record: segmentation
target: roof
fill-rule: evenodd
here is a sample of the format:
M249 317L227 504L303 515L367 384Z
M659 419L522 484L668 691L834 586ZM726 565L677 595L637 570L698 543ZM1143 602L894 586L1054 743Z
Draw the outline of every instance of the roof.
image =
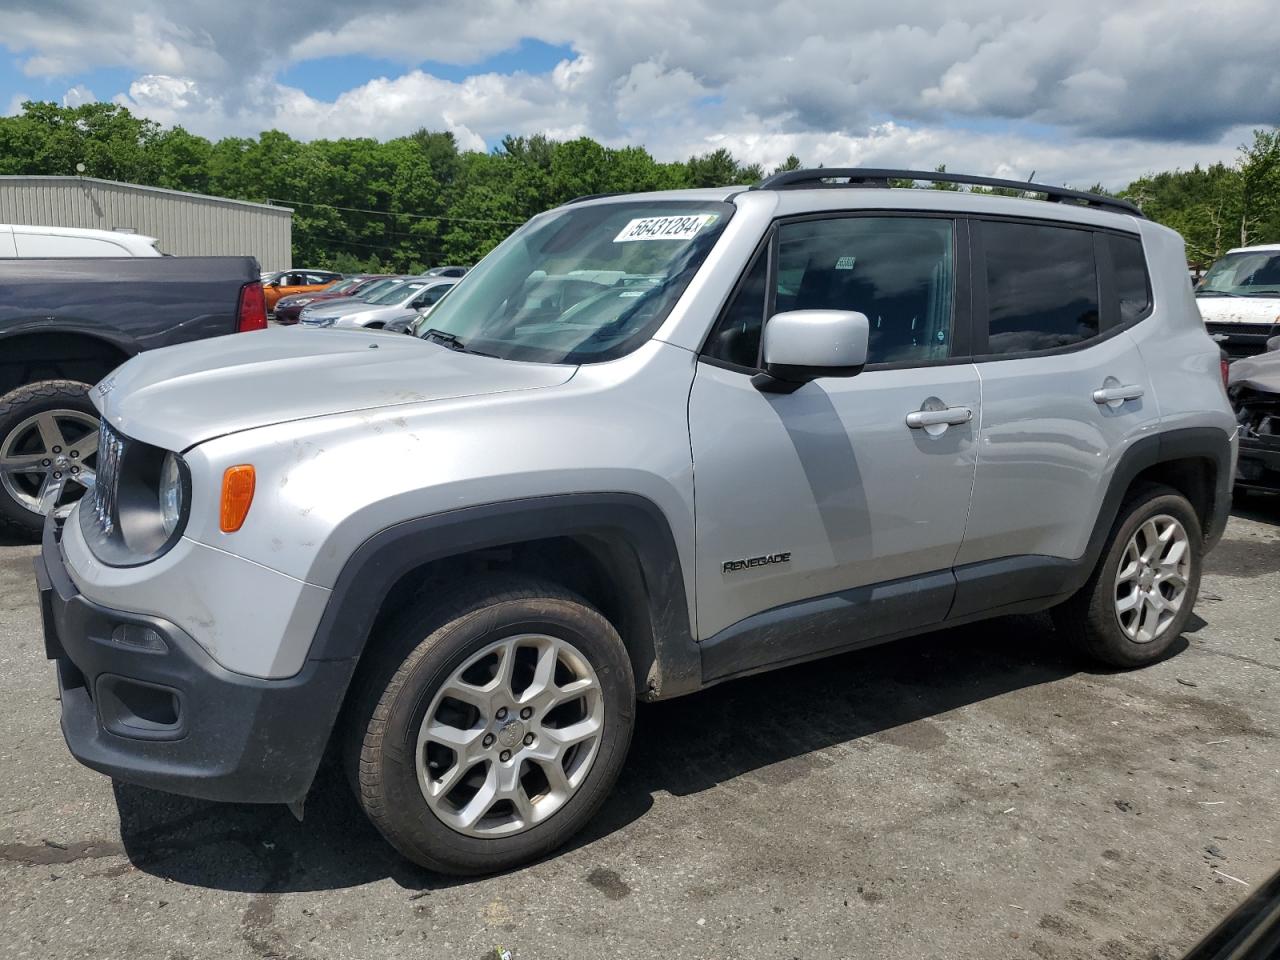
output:
M293 209L288 207L182 191L91 177L72 176L10 175L0 175L0 184L5 186L26 182L56 185L76 185L95 184L132 191L161 194L210 203L253 208L292 216Z
M1261 244L1235 248L1228 250L1227 253L1231 254L1249 252L1280 252L1280 244Z

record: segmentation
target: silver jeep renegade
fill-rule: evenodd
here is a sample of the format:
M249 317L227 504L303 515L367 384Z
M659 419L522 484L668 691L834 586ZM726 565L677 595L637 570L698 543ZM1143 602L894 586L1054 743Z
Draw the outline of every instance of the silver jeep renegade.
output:
M1192 614L1205 553L1221 535L1229 509L1236 443L1216 345L1208 338L1186 281L1182 239L1121 201L1039 185L947 176L974 189L934 192L890 185L938 174L830 169L784 173L752 187L585 198L537 216L498 246L411 334L269 331L144 353L94 388L102 419L97 487L64 521L49 520L38 568L48 656L57 662L65 740L82 763L123 780L209 799L302 804L326 749L341 754L362 807L387 840L416 863L455 874L494 871L546 854L583 826L611 790L627 753L637 701L677 697L744 674L997 615L1053 609L1060 637L1112 666L1137 667L1166 656Z

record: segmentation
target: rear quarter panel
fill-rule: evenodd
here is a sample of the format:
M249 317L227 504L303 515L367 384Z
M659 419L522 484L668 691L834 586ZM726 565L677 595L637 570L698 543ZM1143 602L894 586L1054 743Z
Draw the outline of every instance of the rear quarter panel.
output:
M1140 322L1130 332L1147 366L1159 411L1162 431L1190 427L1214 427L1234 435L1236 423L1222 380L1220 368L1221 350L1206 331L1192 291L1186 281L1184 240L1175 232L1147 220L1139 223L1152 282L1154 301L1153 321Z

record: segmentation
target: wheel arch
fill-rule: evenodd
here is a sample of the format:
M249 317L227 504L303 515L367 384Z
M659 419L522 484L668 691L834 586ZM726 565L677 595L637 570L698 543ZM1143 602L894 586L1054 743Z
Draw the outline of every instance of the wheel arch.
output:
M1133 491L1145 485L1158 483L1169 486L1186 496L1200 520L1206 550L1211 549L1222 536L1230 512L1233 475L1231 435L1216 427L1189 427L1140 438L1125 450L1112 474L1086 550L1086 578L1100 557L1123 504Z
M29 383L50 379L69 379L92 384L107 373L139 352L139 345L130 338L109 329L95 329L91 332L73 327L40 325L24 328L0 335L0 396Z
M701 661L692 631L682 566L667 518L652 501L633 493L599 493L550 496L477 506L404 521L374 534L356 548L339 575L316 632L309 659L358 661L380 624L414 593L433 584L441 589L478 568L525 572L556 581L592 602L614 625L626 644L636 677L638 695L645 699L667 698L691 691L701 686Z

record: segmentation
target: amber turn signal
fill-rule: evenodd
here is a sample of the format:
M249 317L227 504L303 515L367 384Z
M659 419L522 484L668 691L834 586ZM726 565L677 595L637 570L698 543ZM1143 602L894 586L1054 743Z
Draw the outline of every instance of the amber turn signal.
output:
M223 533L236 532L242 527L253 500L256 480L254 466L246 464L229 467L224 473L221 492L220 527Z

